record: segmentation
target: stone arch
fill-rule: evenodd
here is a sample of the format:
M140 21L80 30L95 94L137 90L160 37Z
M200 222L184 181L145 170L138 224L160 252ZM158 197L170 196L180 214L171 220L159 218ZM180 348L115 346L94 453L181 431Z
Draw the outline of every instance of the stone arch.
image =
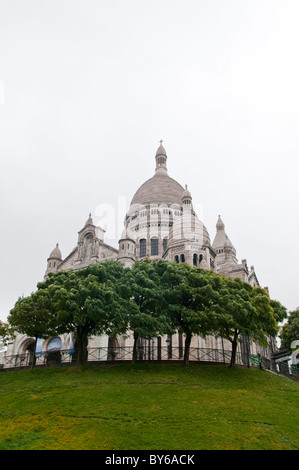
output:
M47 351L54 351L61 350L62 348L62 342L60 337L56 337L56 336L51 338L47 341L46 346Z
M27 352L25 351L30 351L34 352L35 346L35 339L31 337L29 338L27 338L19 345L18 354L24 354Z
M60 364L61 362L61 356L62 342L60 338L58 337L53 337L47 341L46 349L47 351L47 364L49 365Z
M83 245L83 254L84 258L90 258L93 254L93 235L90 231L84 234Z
M119 350L119 343L117 338L113 336L109 336L108 341L108 345L107 360L115 360L118 354Z
M23 356L22 362L25 358L24 364L28 365L32 364L35 352L35 339L31 337L29 338L25 338L19 346L17 354L17 356Z

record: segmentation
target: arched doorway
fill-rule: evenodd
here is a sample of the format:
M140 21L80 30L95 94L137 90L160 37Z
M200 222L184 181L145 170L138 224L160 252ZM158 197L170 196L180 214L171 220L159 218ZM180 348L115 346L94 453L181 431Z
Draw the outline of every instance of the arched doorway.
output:
M118 355L119 351L119 345L118 341L115 337L109 336L108 343L108 348L107 359L108 361L112 361L116 359Z
M21 345L19 349L19 351L16 357L15 358L15 366L30 366L32 365L35 351L35 340L32 338L27 338Z

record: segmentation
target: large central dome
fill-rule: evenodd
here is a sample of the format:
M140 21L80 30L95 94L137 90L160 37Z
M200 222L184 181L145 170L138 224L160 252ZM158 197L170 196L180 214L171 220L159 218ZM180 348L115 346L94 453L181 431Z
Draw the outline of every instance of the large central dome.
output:
M184 189L178 182L171 178L167 175L156 174L144 183L137 191L134 196L132 200L131 205L138 204L146 205L147 204L181 204L181 200Z
M169 205L176 204L181 204L182 196L184 189L180 184L168 175L166 165L167 156L164 148L161 144L156 153L156 171L154 176L141 185L135 194L131 202L131 205L163 204Z
M169 177L167 170L167 155L161 141L161 144L156 153L156 167L154 176L141 185L135 194L131 202L130 208L126 215L125 222L125 228L119 241L119 259L127 266L132 266L133 262L148 258L153 260L164 259L177 262L183 262L209 269L213 266L215 254L211 248L209 235L205 226L198 218L193 208L192 197L187 185L183 188L177 181Z

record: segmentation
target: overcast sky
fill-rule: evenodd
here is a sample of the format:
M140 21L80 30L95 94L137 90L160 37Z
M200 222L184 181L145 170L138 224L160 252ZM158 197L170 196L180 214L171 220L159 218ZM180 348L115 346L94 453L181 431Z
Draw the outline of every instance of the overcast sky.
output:
M238 260L247 259L248 266L254 265L260 284L269 287L271 297L280 301L291 311L299 305L298 280L299 256L298 242L299 224L298 210L299 86L299 0L4 0L0 0L0 196L1 218L0 319L4 321L18 297L30 294L44 275L49 254L58 242L64 258L76 246L78 234L91 212L95 221L107 230L105 217L99 216L104 205L112 209L116 230L108 232L107 242L116 247L126 211L135 192L142 183L154 174L156 150L161 138L168 155L168 174L183 185L187 184L213 242L218 214L222 217L229 237L236 248Z

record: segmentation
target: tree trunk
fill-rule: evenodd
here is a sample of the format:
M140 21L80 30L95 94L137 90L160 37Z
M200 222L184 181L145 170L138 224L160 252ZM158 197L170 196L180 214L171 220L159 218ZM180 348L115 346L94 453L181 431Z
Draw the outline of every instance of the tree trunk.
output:
M87 341L85 337L83 336L79 336L77 337L78 345L78 357L77 361L79 365L83 365L83 364L85 361L85 350L87 343Z
M82 365L83 361L83 342L81 338L78 341L78 364Z
M184 364L187 365L189 365L189 363L190 347L192 336L191 332L186 334L185 343L184 360Z
M36 352L37 342L38 338L36 336L35 341L34 347L32 358L31 368L32 370L35 366L36 362Z
M134 333L134 340L133 349L132 362L135 363L137 362L137 344L139 337L139 336L135 331Z
M235 330L234 337L232 341L232 349L231 358L230 367L232 367L232 368L236 366L236 357L237 345L237 341L238 335L237 330Z

